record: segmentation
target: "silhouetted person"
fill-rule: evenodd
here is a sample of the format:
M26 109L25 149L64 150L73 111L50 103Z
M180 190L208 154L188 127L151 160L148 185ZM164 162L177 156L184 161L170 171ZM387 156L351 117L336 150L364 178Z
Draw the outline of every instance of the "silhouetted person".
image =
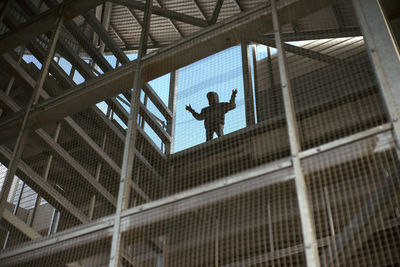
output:
M209 106L202 109L200 114L196 112L192 109L191 105L186 105L186 110L192 113L193 117L198 120L204 120L204 124L206 131L206 140L208 141L212 139L214 132L216 133L219 138L223 133L225 114L236 107L235 98L237 93L237 89L232 91L230 102L225 102L219 103L219 98L216 92L207 92L207 98L209 102Z

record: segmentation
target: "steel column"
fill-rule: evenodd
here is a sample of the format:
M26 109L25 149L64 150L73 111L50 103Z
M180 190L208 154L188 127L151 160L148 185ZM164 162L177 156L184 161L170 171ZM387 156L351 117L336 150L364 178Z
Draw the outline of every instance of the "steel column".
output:
M246 126L255 125L254 103L252 83L251 72L251 68L250 64L248 43L241 43L242 66L243 76L244 94L245 102Z
M0 219L2 218L7 202L7 198L11 187L12 181L16 173L18 164L25 146L30 129L30 115L32 107L38 102L41 91L45 80L48 74L48 70L50 63L53 59L54 52L60 31L65 17L61 14L58 20L57 26L53 34L49 43L49 48L47 54L47 58L42 66L41 73L39 79L36 84L29 102L26 109L21 127L17 139L13 152L12 157L9 164L3 187L1 192L0 201ZM64 11L61 8L60 13Z
M142 79L141 74L142 58L146 53L147 42L152 11L152 0L147 0L145 6L145 10L140 40L140 45L134 73L133 87L133 91L130 103L131 103L128 124L128 128L125 141L123 159L119 189L118 195L117 206L114 223L113 234L111 247L109 267L118 267L120 264L120 253L122 244L121 231L120 233L121 216L122 210L127 210L130 197L130 191L132 176L132 171L136 145L137 125L140 105L140 95Z
M318 252L316 234L311 206L308 195L307 188L299 156L301 149L295 112L292 94L291 84L288 75L286 63L285 53L280 33L280 27L277 9L276 0L271 0L272 13L272 17L275 37L278 54L278 59L280 76L282 87L284 105L291 151L293 165L293 169L295 174L295 182L300 214L304 246L306 258L307 266L320 266L319 256Z
M254 90L253 88L254 95L254 99L255 109L254 107L255 113L255 121L258 122L259 122L260 109L259 105L260 99L260 92L258 83L258 79L257 60L257 46L258 45L254 44L252 46L251 44L252 62L253 70Z
M93 220L93 215L95 207L96 197L96 195L94 194L91 199L88 216L89 218L89 220ZM98 161L97 164L96 168L95 177L96 181L99 182L101 171L103 166L101 161ZM106 142L107 140L107 132L105 132L103 136L101 148L104 152ZM107 118L109 118L111 111L111 109L109 105L107 108Z
M394 127L394 133L398 144L400 144L400 123L399 119L400 95L400 58L397 49L381 7L378 0L351 0L362 31L368 50L369 55L378 81L385 104L387 110Z
M166 144L166 154L169 154L168 155L173 153L174 141L175 130L176 116L177 91L177 87L178 71L174 71L170 73L170 81L169 94L168 107L172 114L172 117L169 119L167 119L167 132L171 137L171 142L168 144Z
M43 171L42 176L45 181L47 181L50 170L51 164L52 164L53 156L54 155L50 154L47 159L45 168ZM29 224L29 226L32 226L34 221L35 216L40 205L42 198L38 193L36 200L35 199L35 204L33 209L31 218ZM59 135L61 130L61 123L58 123L53 138L55 142L58 142Z

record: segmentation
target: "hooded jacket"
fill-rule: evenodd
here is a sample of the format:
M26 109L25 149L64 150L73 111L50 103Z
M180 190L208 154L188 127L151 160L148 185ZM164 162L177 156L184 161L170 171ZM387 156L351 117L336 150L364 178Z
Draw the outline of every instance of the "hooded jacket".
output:
M210 92L206 94L209 102L209 106L202 109L200 113L192 113L196 120L204 120L204 124L207 129L215 129L224 124L225 114L236 107L235 101L235 97L231 97L230 102L225 102L219 103L219 98L217 92Z

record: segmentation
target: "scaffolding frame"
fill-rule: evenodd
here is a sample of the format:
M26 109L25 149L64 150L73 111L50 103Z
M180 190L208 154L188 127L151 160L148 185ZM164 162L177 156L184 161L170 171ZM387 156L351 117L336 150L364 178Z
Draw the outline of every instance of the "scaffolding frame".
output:
M52 122L71 114L71 110L87 100L86 106L96 103L102 97L111 96L124 90L124 84L133 84L132 104L131 113L128 117L129 125L125 143L124 162L121 171L120 191L117 200L108 197L118 207L115 214L61 233L57 233L21 247L0 252L0 261L6 264L23 262L26 258L39 257L50 246L57 244L57 250L71 248L100 239L112 238L110 266L118 266L120 235L141 225L149 214L157 214L159 209L171 209L170 217L178 215L174 210L182 212L198 208L205 203L197 199L211 199L208 204L241 192L251 191L255 186L266 186L291 180L299 182L297 194L302 213L303 225L304 245L295 249L306 251L307 266L320 266L317 248L322 244L329 242L316 239L300 161L306 158L376 135L393 131L398 146L400 138L400 128L398 112L399 100L397 88L400 84L398 56L380 7L375 0L352 0L356 13L369 48L368 52L373 62L384 100L392 121L386 124L316 147L304 151L300 149L290 95L290 84L285 74L284 47L280 39L279 25L285 23L285 12L291 12L298 7L303 7L305 1L280 1L280 8L264 6L223 23L211 30L207 30L165 49L155 55L144 55L149 26L149 20L143 26L140 51L137 60L126 64L120 69L111 71L86 84L74 88L57 99L50 99L33 107L25 116L32 121L40 121L33 126L40 129L47 122ZM179 54L204 46L209 42L229 39L229 43L223 42L216 50L221 50L235 43L253 40L257 37L254 32L245 30L255 25L263 29L274 29L280 65L280 77L282 81L286 109L287 120L291 145L291 157L224 178L212 183L132 208L127 208L126 198L130 189L128 174L133 166L133 157L138 155L135 151L135 137L138 131L136 123L140 111L139 98L141 81L147 81L171 71L170 103L167 107L163 107L170 116L166 133L166 140L174 135L174 121L176 93L176 69L199 58L179 58ZM28 42L40 28L33 24L23 26L1 38L0 42L10 44L9 48L4 46L0 52L5 52L16 46L18 34L25 33L33 26L37 30L23 36ZM38 20L40 24L49 20L59 21L42 75L47 75L51 57L63 19L54 16L60 10L54 10L40 16ZM0 124L1 137L7 138L17 131L22 115ZM0 216L16 225L15 216L4 211L9 189L3 191L0 206ZM328 4L331 1L313 0L312 9L299 8L297 12L298 16L303 16ZM249 80L249 75L244 75L247 93L246 101L253 102ZM169 62L157 73L147 71L160 62ZM249 53L242 44L243 63L249 62ZM27 225L21 225L21 231L29 232L32 238L38 238ZM100 1L87 1L83 10L96 6ZM205 57L214 53L215 49L204 50L198 57ZM151 14L152 1L146 1L146 15ZM11 163L22 168L18 157L11 157ZM147 88L150 95L160 103L151 88ZM255 115L250 112L248 124L252 124ZM69 5L79 5L80 1L68 1ZM5 180L11 185L13 174ZM23 146L23 140L18 140L16 146ZM166 148L171 153L171 139ZM220 194L231 189L231 194ZM101 155L104 148L97 148ZM278 21L278 14L284 19ZM247 64L243 64L245 73ZM274 178L268 177L273 172ZM73 14L64 19L72 18ZM68 10L66 5L62 10ZM146 118L151 121L151 115Z

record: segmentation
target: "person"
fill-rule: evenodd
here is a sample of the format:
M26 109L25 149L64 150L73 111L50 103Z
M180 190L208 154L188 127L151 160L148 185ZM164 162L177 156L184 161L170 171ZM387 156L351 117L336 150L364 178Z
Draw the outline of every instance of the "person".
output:
M207 97L209 104L209 106L202 109L200 113L198 113L192 108L190 104L186 105L186 109L192 114L195 119L200 120L204 120L204 124L206 132L206 141L212 140L214 132L216 133L218 137L222 136L223 134L225 115L228 111L232 110L236 107L235 100L236 95L238 91L234 89L230 98L230 102L225 102L219 103L219 98L217 92L208 92Z

